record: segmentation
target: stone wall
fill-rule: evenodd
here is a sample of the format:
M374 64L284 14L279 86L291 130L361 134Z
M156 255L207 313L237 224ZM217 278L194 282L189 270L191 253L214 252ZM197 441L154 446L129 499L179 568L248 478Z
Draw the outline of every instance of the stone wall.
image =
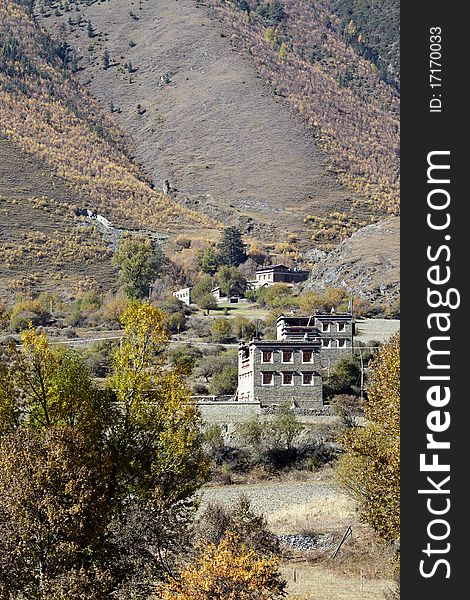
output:
M225 402L212 401L204 402L198 402L198 407L203 419L210 423L227 424L244 422L253 416L261 414L260 402Z
M262 351L256 347L254 354L254 398L260 401L263 406L286 403L295 403L298 407L321 409L323 405L322 394L322 381L320 353L313 351L314 362L303 364L302 359L302 353L300 348L296 348L285 342L273 342L272 347L274 351L272 363L261 363ZM283 363L281 348L294 350L293 355L294 363ZM274 377L274 385L261 385L262 372L272 372ZM282 385L282 372L294 372L294 385ZM314 385L302 385L302 372L314 372Z

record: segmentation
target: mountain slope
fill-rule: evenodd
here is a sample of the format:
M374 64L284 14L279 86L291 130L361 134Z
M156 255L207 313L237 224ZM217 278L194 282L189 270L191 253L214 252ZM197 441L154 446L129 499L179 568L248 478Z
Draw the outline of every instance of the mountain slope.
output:
M201 215L195 214L153 190L139 168L131 162L125 150L126 140L111 118L104 114L94 100L71 78L67 69L70 57L69 48L62 43L55 43L38 28L28 10L29 2L2 0L0 7L1 35L0 58L0 132L23 150L37 157L73 186L93 199L92 209L108 215L118 223L133 226L144 226L164 231L180 226L202 228L216 226Z
M15 144L0 136L0 297L12 296L17 293L29 293L33 291L52 291L65 290L72 296L81 289L102 287L109 288L115 275L110 263L110 253L95 229L75 217L73 207L84 203L88 200L76 192L42 163L21 151Z
M325 286L346 287L353 293L373 301L380 301L390 304L398 298L400 286L400 238L399 219L395 217L390 217L378 223L370 225L358 231L338 246L324 258L315 264L309 279L304 286L308 288L324 288Z
M79 77L108 110L112 107L121 125L134 139L136 156L158 187L167 179L178 191L177 200L220 220L242 223L268 241L278 240L291 230L305 240L311 236L303 218L312 214L327 216L332 211L348 212L353 204L360 205L358 211L365 223L369 222L370 208L364 205L361 195L341 185L331 171L329 158L318 146L313 132L300 116L295 116L287 105L256 72L250 59L234 49L226 29L208 15L207 7L193 0L149 0L139 3L128 0L110 0L99 3L79 3L79 12L64 12L55 1L40 21L57 36L64 36L78 51ZM104 68L103 58L107 50L110 58L110 68ZM89 38L88 20L93 31Z

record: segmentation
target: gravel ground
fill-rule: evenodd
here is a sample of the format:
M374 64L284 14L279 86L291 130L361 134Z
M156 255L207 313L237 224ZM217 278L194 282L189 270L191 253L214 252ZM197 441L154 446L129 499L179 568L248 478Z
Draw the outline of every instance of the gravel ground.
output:
M306 482L298 482L276 483L266 482L258 484L250 484L209 487L204 489L201 507L204 507L207 503L216 501L226 504L231 504L237 501L240 494L245 494L251 501L254 509L262 512L268 516L284 509L289 509L296 505L306 505L318 498L334 498L339 494L331 483L311 480Z

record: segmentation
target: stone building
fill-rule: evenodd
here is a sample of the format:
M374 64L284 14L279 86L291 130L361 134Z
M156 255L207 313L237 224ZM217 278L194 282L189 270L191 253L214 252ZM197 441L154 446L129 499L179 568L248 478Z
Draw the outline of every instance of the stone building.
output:
M238 378L238 401L247 402L259 401L263 407L287 403L300 408L321 409L323 405L322 383L324 370L335 364L342 356L352 351L352 314L315 314L309 317L292 317L280 316L277 321L277 340L253 340L239 345Z
M261 287L271 286L277 283L282 283L290 285L304 281L308 278L309 272L296 268L290 269L287 266L280 264L269 266L256 269L256 279L248 282L252 289L257 289Z
M346 354L352 352L354 331L354 326L351 313L320 313L305 317L289 317L282 315L277 319L277 340L319 339L321 347L321 367L328 369L336 364Z

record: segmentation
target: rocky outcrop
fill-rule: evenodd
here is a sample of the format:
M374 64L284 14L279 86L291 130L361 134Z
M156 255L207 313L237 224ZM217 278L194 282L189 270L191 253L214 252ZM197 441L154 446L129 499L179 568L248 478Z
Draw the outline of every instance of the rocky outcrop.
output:
M316 263L304 288L321 289L328 287L345 287L352 293L372 301L381 301L390 302L398 299L400 286L399 269L399 217L390 217L384 220L361 229Z

